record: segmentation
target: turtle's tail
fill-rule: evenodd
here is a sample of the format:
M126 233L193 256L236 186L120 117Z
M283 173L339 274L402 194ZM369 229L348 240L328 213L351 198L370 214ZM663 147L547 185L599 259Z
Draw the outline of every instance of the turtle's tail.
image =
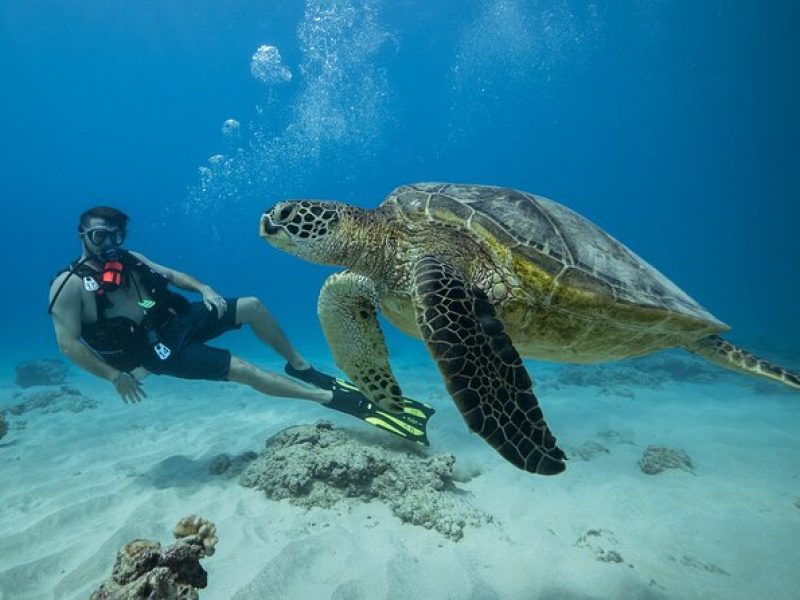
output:
M800 390L800 374L772 364L736 346L719 336L711 335L700 339L686 349L722 367L732 370L777 381L796 389Z

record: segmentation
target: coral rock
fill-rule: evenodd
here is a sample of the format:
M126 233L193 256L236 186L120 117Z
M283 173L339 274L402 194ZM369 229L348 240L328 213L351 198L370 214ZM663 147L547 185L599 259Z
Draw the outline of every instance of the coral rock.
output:
M478 525L491 519L467 504L457 495L453 479L454 456L450 455L426 456L362 442L339 430L334 430L329 422L321 421L314 425L289 428L268 441L266 451L246 468L239 481L242 485L263 490L271 500L285 499L296 505L328 508L340 502L358 500L366 502L374 499L385 502L402 521L435 530L456 540L462 538L465 525Z
M693 472L693 465L691 459L686 452L682 450L659 446L652 445L647 447L643 454L642 458L639 462L639 466L643 473L650 475L658 474L668 469L681 469L689 472Z
M586 441L581 446L569 448L569 455L574 458L585 461L589 461L593 459L598 455L607 454L610 452L608 448L597 442L593 441Z
M203 556L210 556L214 554L217 541L215 525L212 522L194 515L191 515L180 520L173 531L175 536L181 543L197 545L201 550Z
M16 374L15 381L17 385L24 388L39 385L60 385L65 382L67 373L67 366L59 360L47 359L29 361L19 363L16 367Z
M7 408L8 412L14 415L19 415L36 409L42 413L52 413L66 411L77 413L97 407L97 402L83 395L80 391L68 386L62 386L57 389L44 389L21 392L17 392L12 397L18 402Z
M247 466L251 462L258 456L255 452L247 451L232 458L227 454L223 453L214 457L209 464L208 470L211 475L221 475L228 478L238 477Z
M90 600L191 600L199 598L197 590L207 587L207 574L198 561L202 558L212 555L217 541L215 525L209 521L193 515L180 520L175 529L176 543L164 550L158 542L138 539L127 544L119 551L110 579L91 595Z

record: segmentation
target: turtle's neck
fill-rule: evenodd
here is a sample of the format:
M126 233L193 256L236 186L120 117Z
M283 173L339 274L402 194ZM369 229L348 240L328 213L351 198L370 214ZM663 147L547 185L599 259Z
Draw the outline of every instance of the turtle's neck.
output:
M342 263L353 271L373 278L377 275L385 272L387 262L396 253L397 243L395 228L383 209L366 209L351 207L348 216L348 222L345 226L347 231L346 239L342 247L343 258Z

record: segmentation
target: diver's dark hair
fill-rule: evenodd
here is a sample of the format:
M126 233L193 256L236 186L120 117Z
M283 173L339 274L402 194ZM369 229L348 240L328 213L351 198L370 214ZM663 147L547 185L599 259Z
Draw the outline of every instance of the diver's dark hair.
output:
M115 208L107 206L97 206L87 210L80 216L78 228L79 232L87 228L92 218L99 218L105 220L109 225L119 227L122 231L126 231L128 222L130 218L127 214Z

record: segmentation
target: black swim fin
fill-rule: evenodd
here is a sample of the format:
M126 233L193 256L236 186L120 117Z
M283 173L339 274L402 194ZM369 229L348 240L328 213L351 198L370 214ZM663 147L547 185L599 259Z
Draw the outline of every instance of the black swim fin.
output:
M333 390L333 399L322 406L354 416L370 424L408 440L425 446L429 445L426 428L428 420L436 412L433 407L404 396L405 405L403 413L392 413L382 409L366 398L354 384L319 372L312 368L302 371L298 371L287 364L285 370L287 374L323 389Z

